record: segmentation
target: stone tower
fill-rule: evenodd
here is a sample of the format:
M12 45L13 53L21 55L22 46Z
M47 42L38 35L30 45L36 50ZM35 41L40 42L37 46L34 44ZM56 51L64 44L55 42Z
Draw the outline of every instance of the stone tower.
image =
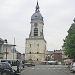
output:
M29 38L26 38L26 42L25 53L25 60L32 60L34 62L39 62L40 63L45 60L46 44L46 41L45 41L43 33L43 29L44 23L43 18L40 12L38 2L37 3L36 7L35 12L31 17L31 28L29 36Z

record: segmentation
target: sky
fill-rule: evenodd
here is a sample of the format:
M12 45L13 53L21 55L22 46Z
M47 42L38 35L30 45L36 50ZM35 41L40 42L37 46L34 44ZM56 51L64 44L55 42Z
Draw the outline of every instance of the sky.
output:
M15 38L16 49L20 52L23 53L25 52L25 44L26 38L30 37L29 36L30 31L31 27L30 21L31 23L31 17L34 12L35 12L35 8L37 1L37 0L0 0L0 38L5 39L7 39L9 44L14 44L14 36ZM75 16L75 0L38 0L38 2L40 7L40 11L44 19L44 37L47 42L47 50L51 50L51 51L53 50L62 49L63 41L67 35L67 31L68 31L70 27L73 22L73 20Z

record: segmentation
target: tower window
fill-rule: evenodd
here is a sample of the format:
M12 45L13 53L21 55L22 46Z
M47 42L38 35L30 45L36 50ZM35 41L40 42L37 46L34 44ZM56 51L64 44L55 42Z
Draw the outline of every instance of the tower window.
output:
M34 24L35 28L37 27L37 23Z
M38 57L37 60L38 62Z
M36 15L35 17L37 17Z
M28 53L31 54L31 52Z
M0 46L0 53L1 51L1 44Z
M39 47L39 44L36 45Z
M30 46L31 48L31 43Z
M34 36L38 36L38 28L34 28Z
M39 52L36 53L39 54Z

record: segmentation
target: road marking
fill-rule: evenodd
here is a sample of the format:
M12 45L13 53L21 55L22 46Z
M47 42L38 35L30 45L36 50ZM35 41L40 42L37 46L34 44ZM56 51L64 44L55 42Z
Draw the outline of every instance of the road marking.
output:
M57 69L55 68L50 68L53 69Z
M37 68L38 71L40 68Z
M36 68L31 68L34 70Z
M58 68L54 67L50 68L40 68L36 67L38 68L31 68L32 70L36 69L34 70L40 70L38 69L45 70L45 69L52 70L56 70L54 69L59 70L63 69L62 68ZM64 69L65 69L65 68L64 67Z
M50 70L52 68L47 68Z
M44 70L47 68L42 68Z

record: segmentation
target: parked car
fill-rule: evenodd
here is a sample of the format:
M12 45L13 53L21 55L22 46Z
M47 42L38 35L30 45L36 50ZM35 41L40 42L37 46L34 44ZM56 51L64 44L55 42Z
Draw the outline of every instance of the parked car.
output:
M25 63L24 65L28 67L31 67L36 65L33 63Z
M0 61L3 62L9 62L7 63L11 64L13 70L14 69L16 72L18 67L19 71L19 73L22 69L22 64L19 60L13 59L15 60L9 59L10 60L6 59L8 60L4 59L1 59Z
M53 65L57 65L57 62L55 61L48 61L48 64Z
M15 74L15 70L13 70L10 64L6 62L1 62L0 65L0 72L1 74L6 73L8 75L14 75Z
M75 62L73 62L70 66L70 70L71 72L75 72Z

